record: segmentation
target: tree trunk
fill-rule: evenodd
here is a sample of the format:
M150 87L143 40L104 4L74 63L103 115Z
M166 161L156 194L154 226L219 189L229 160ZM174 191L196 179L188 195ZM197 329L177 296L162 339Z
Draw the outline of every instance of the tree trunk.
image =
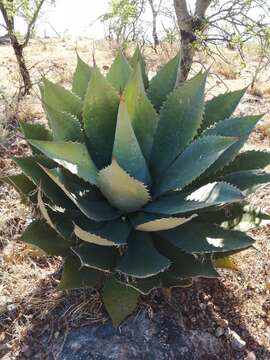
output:
M157 15L155 11L153 14L152 34L154 43L154 48L156 49L159 44L159 39L157 33L157 25L156 23Z
M20 73L23 83L23 89L21 95L24 96L31 93L30 92L32 85L29 72L26 66L26 65L23 53L23 49L22 45L20 45L15 35L11 35L13 36L10 36L11 40L11 42L17 61L19 68Z
M197 0L195 5L195 12L194 16L190 15L187 7L186 0L174 0L174 6L181 38L180 47L181 62L179 66L176 86L187 79L194 57L196 51L194 45L195 40L196 42L196 31L203 31L206 29L206 25L204 19L206 11L212 0Z
M30 93L30 88L31 90L32 85L29 72L26 66L26 65L23 53L23 48L27 43L28 39L24 44L20 44L15 34L14 27L14 17L12 16L8 16L6 9L3 4L0 3L0 10L3 16L10 39L17 61L19 67L19 71L23 82L23 90L21 93L22 97L23 96ZM9 1L12 2L12 0Z
M192 32L188 32L184 30L180 30L181 40L180 44L181 64L179 68L178 78L178 82L180 83L186 80L190 71L195 53L195 49L192 42L196 40L196 36Z
M155 8L154 5L153 0L149 0L150 8L151 6L152 16L152 34L154 46L155 50L159 44L159 40L157 32L157 17L158 13Z

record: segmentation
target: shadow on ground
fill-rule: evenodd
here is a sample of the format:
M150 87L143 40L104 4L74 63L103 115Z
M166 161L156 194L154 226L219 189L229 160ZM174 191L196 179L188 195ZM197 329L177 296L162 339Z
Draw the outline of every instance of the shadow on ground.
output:
M144 298L138 312L131 317L121 326L115 329L108 320L100 301L99 294L88 290L82 291L71 291L67 293L61 293L56 307L39 317L33 318L32 325L20 342L20 350L15 356L15 349L12 349L16 360L30 359L69 360L103 360L107 359L128 360L166 360L185 359L189 360L202 359L256 359L250 356L251 351L255 354L257 359L263 360L270 359L270 351L265 347L259 344L249 332L245 319L241 317L239 310L241 303L223 283L222 279L214 280L207 279L196 281L191 288L174 289L171 298L165 298L161 292L155 291L149 296ZM235 351L227 334L229 328L237 332L246 343L244 351ZM36 294L29 295L29 299L23 299L25 304L35 298L50 296L46 291L45 283L36 289ZM220 324L224 327L224 334L218 337L215 333ZM10 351L3 355L3 359L12 359ZM15 311L7 316L12 319L19 315ZM56 293L55 287L52 292Z

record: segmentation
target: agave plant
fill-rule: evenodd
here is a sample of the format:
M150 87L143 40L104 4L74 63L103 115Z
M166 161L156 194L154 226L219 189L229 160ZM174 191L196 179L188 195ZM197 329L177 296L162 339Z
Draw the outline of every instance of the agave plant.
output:
M70 91L45 79L41 88L42 103L48 120L48 128L37 124L21 123L21 129L33 152L31 156L13 158L23 173L1 179L12 185L38 208L40 215L28 226L21 240L40 249L48 255L64 257L64 265L59 289L88 287L102 289L104 304L115 324L119 324L136 307L140 294L149 294L152 289L188 286L195 277L218 277L217 265L226 264L227 256L253 246L254 240L244 232L257 225L269 222L268 214L253 209L244 197L270 182L270 174L262 170L270 163L270 153L257 151L239 152L261 116L231 117L245 90L229 92L205 102L204 95L207 72L202 72L179 86L175 87L179 60L179 54L163 66L153 79L148 80L142 55L138 48L129 63L120 51L105 78L96 66L90 67L79 58Z

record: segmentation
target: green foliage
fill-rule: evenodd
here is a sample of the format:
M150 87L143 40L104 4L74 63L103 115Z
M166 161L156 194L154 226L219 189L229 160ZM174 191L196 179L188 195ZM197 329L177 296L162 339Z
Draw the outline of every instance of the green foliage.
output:
M88 67L78 56L78 63L73 80L73 93L48 81L44 81L43 102L51 132L39 126L22 124L22 130L29 144L40 154L14 159L24 173L0 179L13 186L25 197L36 203L43 219L36 219L29 226L22 237L23 241L41 249L49 255L61 256L66 259L59 289L90 287L102 288L103 302L116 326L136 308L140 293L147 294L153 289L190 285L193 277L217 277L218 259L252 246L255 241L243 232L255 226L269 223L270 215L259 209L254 209L244 200L246 195L270 183L270 174L264 171L270 160L269 153L250 151L238 154L241 148L260 117L250 116L235 118L231 116L244 91L229 93L215 98L204 104L204 90L207 73L201 73L175 89L176 72L179 60L177 56L164 66L150 83L147 96L143 79L144 61L137 49L130 66L120 52L105 80L97 68Z

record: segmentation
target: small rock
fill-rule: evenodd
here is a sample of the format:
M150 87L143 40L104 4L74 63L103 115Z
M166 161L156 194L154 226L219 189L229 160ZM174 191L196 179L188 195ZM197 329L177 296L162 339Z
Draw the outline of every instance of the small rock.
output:
M252 351L253 352L249 352L246 357L245 360L256 360L256 356L254 352Z
M81 343L76 341L75 341L70 344L70 348L75 351L81 350L80 349L81 347Z
M216 331L215 329L215 336L218 337L222 336L224 333L224 328L220 327L217 327Z
M15 311L17 309L17 305L12 303L12 304L7 305L7 310L10 312Z
M205 310L206 308L206 304L202 303L199 304L201 305L199 305L201 309L201 310Z
M4 332L1 332L0 335L0 343L4 341L6 336Z
M220 318L218 318L217 317L216 322L219 326L223 328L227 328L228 326L228 320Z
M12 299L8 296L7 296L3 295L5 296L0 296L0 313L4 313L3 312L7 311L7 309L8 305L12 303Z
M232 348L237 351L243 351L246 346L246 342L234 331L230 329L228 329L229 331L227 332L230 343Z

